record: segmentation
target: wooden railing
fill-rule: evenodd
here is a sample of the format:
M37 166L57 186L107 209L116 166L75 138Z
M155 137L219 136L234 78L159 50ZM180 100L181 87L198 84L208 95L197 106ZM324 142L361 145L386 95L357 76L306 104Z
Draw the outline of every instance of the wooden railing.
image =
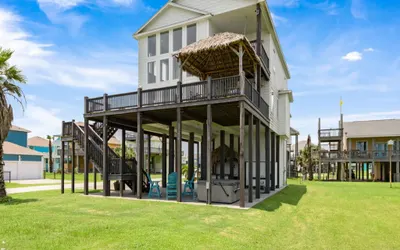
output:
M374 160L379 161L379 160L388 161L389 159L390 154L391 156L393 161L399 161L400 159L400 150L387 151L383 150L369 150L365 151L355 150L351 150L349 151L337 151L323 152L325 151L320 152L321 158L321 159L326 160L346 160L350 161L352 160L356 161L361 160L366 160L370 161Z
M211 81L210 91L207 81L203 81L163 88L120 94L87 99L87 108L86 113L132 108L154 106L172 104L180 102L187 102L207 100L208 98L215 99L227 98L237 96L241 96L240 89L240 75L235 75L235 76L213 79ZM262 113L265 117L269 118L269 106L262 98L259 92L254 88L254 84L249 79L245 78L244 94ZM105 107L104 103L108 103ZM177 99L180 95L180 100Z
M266 73L270 74L270 63L268 55L263 45L261 45L260 58L264 66L268 72ZM252 41L251 44L254 51L256 51L257 41Z
M322 138L327 138L338 137L342 138L343 136L343 129L337 128L339 129L322 129L319 131L321 139Z
M72 136L72 127L73 123L71 122L63 122L62 126L63 126L62 130L63 132L63 136L68 136L66 137Z

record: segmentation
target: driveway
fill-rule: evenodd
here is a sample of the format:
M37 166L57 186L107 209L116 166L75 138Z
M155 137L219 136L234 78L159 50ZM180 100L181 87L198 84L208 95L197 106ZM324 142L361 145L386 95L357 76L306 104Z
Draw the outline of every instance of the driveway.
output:
M7 190L7 194L25 193L28 192L46 191L51 190L61 190L61 186L59 185L47 185L43 186L33 186L29 187L13 188L8 188ZM84 185L83 183L78 183L80 184L75 184L75 189L83 189ZM98 189L102 189L102 183L97 183L97 187ZM69 185L65 185L66 190L67 189L69 189L72 187ZM89 184L89 189L93 189L93 184Z

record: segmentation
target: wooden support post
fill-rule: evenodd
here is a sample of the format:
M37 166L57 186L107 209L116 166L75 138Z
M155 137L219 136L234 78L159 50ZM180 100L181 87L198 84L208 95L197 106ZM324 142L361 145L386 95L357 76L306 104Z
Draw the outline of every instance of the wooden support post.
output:
M121 158L120 157L119 164L120 177L119 180L119 191L120 197L123 197L124 187L123 172L123 168L124 160Z
M174 144L175 138L174 128L171 124L169 127L169 167L169 174L173 173L174 171L174 154L175 148Z
M147 134L148 143L147 147L148 145L147 152L147 172L150 176L151 172L151 135Z
M196 158L197 164L197 171L195 171L196 178L198 178L198 175L197 174L200 168L200 144L201 143L197 142L197 160Z
M142 113L138 111L137 116L137 136L136 140L137 146L136 144L137 170L137 182L136 180L137 188L137 198L140 199L142 198L142 192L143 178L144 158L144 138L142 124Z
M245 85L244 87L245 80L244 78L245 76L243 72L243 45L241 44L239 44L239 66L240 84L240 93L241 95L245 95Z
M230 134L230 141L229 145L230 150L229 155L229 162L230 170L229 175L230 179L233 179L234 175L234 134Z
M194 134L192 131L189 135L188 152L188 180L191 180L194 174Z
M220 174L219 179L220 179L224 180L225 178L225 143L225 132L226 131L222 130L220 132Z
M60 159L61 175L61 193L64 194L65 188L64 183L65 185L65 172L64 168L65 146L65 142L63 141L61 141L61 152Z
M165 188L166 188L167 176L167 135L163 134L162 137L162 187Z
M362 163L364 162L360 163L361 167L362 181L364 181L364 175L365 177L364 168L364 163Z
M239 166L240 186L240 191L239 189L240 195L240 207L245 207L245 168L244 151L245 131L245 112L244 103L243 101L238 105L240 105L239 122L240 123L239 127L240 131L239 148Z
M271 135L271 190L274 191L276 186L276 137L274 132L272 132Z
M89 122L88 118L84 118L84 146L83 144L84 150L84 194L87 195L89 194L89 168L90 164L89 157L89 134L88 136L89 130ZM88 97L84 97L84 110L85 114L88 113ZM94 184L94 188L96 191L96 184ZM93 169L95 169L94 166Z
M248 201L249 203L253 202L253 135L253 115L250 111L248 117L248 166L247 170L248 178Z
M107 141L108 133L108 118L107 116L103 116L103 195L105 196L109 196L110 194L109 175L109 171L108 166L109 168L108 149L108 139Z
M212 179L212 173L211 169L212 163L212 153L211 149L212 133L212 108L210 104L208 104L207 107L207 164L206 162L207 170L207 179L206 183L207 195L207 204L211 204L212 202L212 188L213 184Z
M278 135L276 135L276 155L277 153L276 160L276 164L277 168L276 172L277 176L276 184L276 188L279 188L280 186L280 179L281 175L280 170L280 155L281 151L280 146L280 136Z
M258 119L256 119L256 134L255 136L256 140L256 144L255 148L256 152L256 166L255 164L256 170L256 199L259 199L260 197L260 188L261 190L260 183L260 173L261 175L260 159L261 155L260 154L261 149L260 140L260 120Z
M269 126L265 126L265 170L265 193L269 194L270 193L271 183L271 144L270 140L271 136L271 132Z
M298 144L298 135L296 135L295 138L295 154L294 165L296 172L295 178L296 177L297 178L298 177L297 164L297 160L299 151Z
M207 122L203 123L203 127L202 144L202 148L201 153L202 157L201 164L201 180L207 180L207 123L205 123Z
M96 169L94 165L92 165L92 167L94 178L94 184L93 182L94 186L94 190L97 190L97 173ZM87 184L89 181L88 179ZM88 165L89 167L89 162ZM89 173L89 170L88 171Z
M124 129L122 129L122 142L121 149L120 174L120 195L122 198L125 185L123 178L124 171L124 167L126 163L126 130Z
M179 106L177 109L177 138L176 142L177 144L176 151L176 160L177 180L177 201L180 202L182 201L182 158L181 160L182 154L182 118L181 109Z
M76 167L75 150L75 144L74 139L71 144L72 144L72 149L71 147L72 154L71 158L72 164L71 183L71 192L74 193L75 193L75 171ZM75 126L72 126L72 131L74 130L73 127Z
M351 183L352 179L351 173L352 163L352 159L351 148L352 150L351 145L352 145L351 143L351 139L349 139L348 146L349 158L349 162L348 169L349 177L348 179Z

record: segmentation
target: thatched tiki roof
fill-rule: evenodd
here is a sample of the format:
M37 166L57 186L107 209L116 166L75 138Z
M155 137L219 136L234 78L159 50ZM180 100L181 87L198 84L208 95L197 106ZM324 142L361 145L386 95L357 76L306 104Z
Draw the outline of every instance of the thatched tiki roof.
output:
M204 80L209 76L215 78L235 75L239 75L239 58L236 52L238 52L241 44L244 52L243 59L243 70L248 72L254 75L254 66L260 63L259 59L248 40L244 35L226 32L224 33L219 33L215 35L199 41L183 48L174 55L183 65L182 69Z

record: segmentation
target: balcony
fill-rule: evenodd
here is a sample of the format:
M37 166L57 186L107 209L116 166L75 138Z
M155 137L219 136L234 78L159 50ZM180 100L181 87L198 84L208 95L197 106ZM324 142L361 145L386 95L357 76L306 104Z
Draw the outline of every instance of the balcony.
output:
M267 75L268 80L270 76L270 64L268 55L263 45L261 45L261 49L260 54L259 56L264 67L266 72L265 72ZM251 45L254 50L255 51L256 51L256 47L257 43L256 41L251 41Z
M162 106L181 103L197 102L211 100L217 100L234 97L245 96L268 120L269 116L269 106L261 96L249 79L245 78L244 85L244 93L241 93L240 75L236 75L227 77L212 79L209 87L207 81L203 81L192 83L163 88L153 89L142 91L119 94L86 99L87 114L98 112L133 109L144 107L149 107Z
M340 140L343 140L343 129L339 128L337 129L323 129L319 130L319 137L321 142L342 141Z
M370 162L375 161L379 162L380 161L389 161L391 156L392 161L400 161L400 150L394 150L390 152L389 151L375 150L364 151L356 150L349 151L338 151L324 152L320 152L321 158L322 160L327 161L331 160L334 161L348 161L348 162L352 161L357 162L362 161L366 161Z

